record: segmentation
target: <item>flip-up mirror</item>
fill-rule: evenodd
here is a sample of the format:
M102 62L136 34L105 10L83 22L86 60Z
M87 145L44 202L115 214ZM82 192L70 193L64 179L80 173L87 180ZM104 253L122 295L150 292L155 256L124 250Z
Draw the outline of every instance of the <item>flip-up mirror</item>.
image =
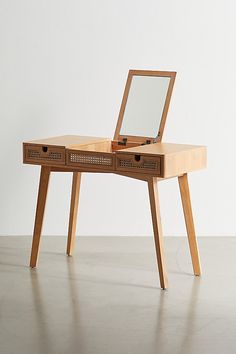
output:
M117 124L114 140L131 142L138 141L142 143L148 142L161 141L172 92L176 73L174 72L152 71L134 70L130 70L128 76Z

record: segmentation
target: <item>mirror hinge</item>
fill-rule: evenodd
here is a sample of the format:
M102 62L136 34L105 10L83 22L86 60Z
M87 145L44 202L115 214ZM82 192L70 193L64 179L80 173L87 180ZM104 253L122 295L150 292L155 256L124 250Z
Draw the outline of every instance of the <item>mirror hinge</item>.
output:
M123 138L122 141L118 141L118 145L125 145L126 147L127 142L127 138Z
M148 139L143 143L140 145L146 145L151 144L151 140L149 139Z

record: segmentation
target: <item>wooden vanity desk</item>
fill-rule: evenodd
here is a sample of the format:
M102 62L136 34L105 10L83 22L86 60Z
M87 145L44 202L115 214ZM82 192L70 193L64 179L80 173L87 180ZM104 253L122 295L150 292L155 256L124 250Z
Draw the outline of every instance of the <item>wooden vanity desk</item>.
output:
M50 172L72 172L73 174L67 245L67 255L72 255L75 239L81 172L102 173L112 173L140 180L147 182L150 202L157 259L161 288L166 289L168 285L163 246L163 239L157 187L157 182L174 177L178 178L189 244L194 274L199 276L201 272L188 183L188 173L206 167L206 147L200 146L165 143L161 142L172 91L176 73L174 72L130 70L128 76L116 129L113 140L106 138L101 138L70 135L31 141L23 143L23 162L29 164L41 165L41 170L30 263L30 267L35 267L37 262L41 234L49 180ZM143 116L149 117L150 123L144 121ZM129 134L133 129L134 135ZM151 134L142 134L142 131Z

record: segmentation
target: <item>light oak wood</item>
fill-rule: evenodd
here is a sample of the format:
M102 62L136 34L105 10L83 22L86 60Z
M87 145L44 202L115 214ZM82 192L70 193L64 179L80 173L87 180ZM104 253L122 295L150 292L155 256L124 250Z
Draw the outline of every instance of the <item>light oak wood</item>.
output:
M189 244L192 261L193 269L195 275L200 276L201 274L201 270L199 257L197 241L195 231L193 216L191 204L190 194L187 174L182 175L184 176L178 177L178 178L183 208L186 226Z
M84 136L72 135L62 135L64 136L49 137L49 138L33 140L25 142L25 144L31 144L43 146L47 145L68 148L76 147L79 145L91 144L97 142L101 142L109 140L111 140L107 138L97 137Z
M178 177L192 261L195 275L200 275L200 265L188 184L187 173L206 167L206 148L201 146L161 143L176 74L175 72L171 72L139 70L130 70L128 75L113 141L108 138L68 135L30 141L23 143L23 162L30 164L41 165L41 172L38 195L30 263L30 267L35 267L37 262L41 234L49 180L50 172L73 172L69 222L67 246L67 255L72 255L74 247L80 188L81 172L98 173L112 173L147 182L148 186L151 210L156 253L161 286L164 290L168 286L166 269L164 257L163 240L158 193L157 182L170 178ZM170 80L160 125L157 129L157 135L153 137L148 137L125 135L120 135L121 127L132 79L135 75L144 76L159 76L169 77Z
M126 145L120 145L118 140L112 140L112 150L113 152L118 150L125 149L130 147L141 146L139 145L143 142L139 140L135 141L128 141L127 140Z
M158 133L156 141L161 142L162 140L163 135L167 117L168 112L173 89L176 76L176 74L177 73L173 72L169 74L171 78L167 93L166 100L163 111L162 118L160 124Z
M160 284L162 289L166 289L168 286L168 282L166 269L164 255L163 242L163 238L161 221L159 201L158 195L157 182L156 178L149 178L148 181L148 186L150 202L152 218L154 236L156 252L158 267L160 280Z
M89 149L93 151L98 151L102 149L107 151L111 151L111 140L107 138L101 138L84 136L68 135L53 137L49 138L30 141L23 143L23 161L24 163L54 166L59 165L66 165L66 149L74 148Z
M44 214L46 202L50 173L51 169L47 166L42 166L41 169L40 179L38 193L38 197L36 210L35 223L34 228L32 245L30 263L30 267L34 268L36 266L38 255L40 241L42 229Z
M86 144L80 145L75 146L77 147L72 147L73 150L87 151L92 152L108 152L112 153L112 144L111 140L107 140L105 141L96 141L93 143Z
M202 146L180 144L162 143L156 143L138 146L138 142L134 142L136 146L118 149L116 144L113 151L113 143L111 140L102 138L91 142L92 138L86 137L76 137L66 136L61 137L41 140L52 144L52 145L48 145L39 144L40 140L30 144L24 142L24 163L44 165L54 167L59 165L64 167L77 168L81 170L111 172L116 173L116 171L140 173L147 174L162 178L168 178L201 169L206 167L206 148ZM120 159L130 161L131 167L127 164L119 165ZM147 168L141 164L145 159L147 167L153 164L154 168ZM53 145L53 141L57 144L60 140L61 146ZM73 144L77 139L78 145L71 145L69 143ZM83 138L87 139L88 143L82 142ZM137 154L140 158L139 162L136 161ZM30 151L32 155L28 156Z
M68 230L67 251L67 256L71 256L73 252L75 241L76 228L77 220L78 209L79 197L81 178L81 173L77 172L73 173L72 185L71 200L70 208L69 225Z
M142 161L142 159L148 159L154 162L160 163L160 170L153 171L143 168L139 173L143 173L155 175L159 177L166 178L175 177L183 174L189 172L205 168L206 166L206 147L202 146L190 145L183 144L161 143L155 143L146 145L133 147L116 151L116 168L119 170L124 170L126 167L119 166L118 164L120 157L126 156L127 160L130 156L135 164L135 157L140 155L140 164ZM133 172L139 172L135 170L135 166L132 167ZM126 170L130 172L130 166ZM138 169L138 163L137 166Z
M125 108L127 102L129 91L131 85L132 79L131 71L129 71L127 79L123 96L120 109L119 114L115 131L113 140L119 140L119 138L122 122L124 114Z

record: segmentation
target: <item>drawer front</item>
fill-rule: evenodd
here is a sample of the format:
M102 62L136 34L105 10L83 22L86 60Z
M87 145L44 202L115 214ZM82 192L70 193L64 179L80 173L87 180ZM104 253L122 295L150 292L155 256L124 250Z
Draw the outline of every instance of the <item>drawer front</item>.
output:
M89 168L98 169L109 170L113 170L115 165L114 160L114 154L112 153L96 152L91 151L73 150L67 150L66 162L67 166L71 166L81 168Z
M117 153L116 156L116 169L120 171L124 171L140 173L146 173L151 174L155 176L161 176L162 172L162 160L160 156L152 156L133 154L122 154Z
M24 162L26 163L30 163L35 164L33 163L44 165L44 164L59 165L65 165L65 149L62 147L49 146L45 145L24 144Z

